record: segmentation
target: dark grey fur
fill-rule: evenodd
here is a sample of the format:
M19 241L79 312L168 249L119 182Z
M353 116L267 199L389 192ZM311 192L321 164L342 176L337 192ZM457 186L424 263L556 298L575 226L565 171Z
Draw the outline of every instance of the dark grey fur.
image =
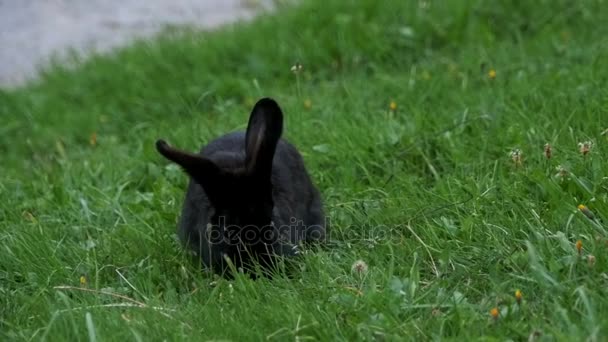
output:
M257 102L252 111L247 132L232 132L212 141L197 154L192 154L172 148L162 140L157 141L157 149L163 156L179 164L190 176L178 229L178 235L183 244L200 257L204 265L219 273L227 271L227 258L238 268L251 266L251 261L255 260L263 266L270 266L277 256L288 257L298 255L301 243L325 241L326 237L326 224L320 194L313 184L300 154L294 146L280 137L282 133L282 112L275 100L264 98Z

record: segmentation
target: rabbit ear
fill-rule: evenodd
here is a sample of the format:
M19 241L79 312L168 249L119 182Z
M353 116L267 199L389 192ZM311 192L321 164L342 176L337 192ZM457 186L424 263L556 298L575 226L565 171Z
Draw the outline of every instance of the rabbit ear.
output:
M272 169L272 164L277 144L282 134L283 122L283 115L281 109L275 101L269 98L263 98L256 103L253 109L250 117L246 134L246 166L248 172L263 181L270 181L270 177Z
M220 187L222 175L222 170L210 160L198 155L176 149L167 144L164 140L157 140L156 145L158 152L166 158L181 166L183 170L193 178L196 182L202 186L211 201L219 198L221 193L221 189Z

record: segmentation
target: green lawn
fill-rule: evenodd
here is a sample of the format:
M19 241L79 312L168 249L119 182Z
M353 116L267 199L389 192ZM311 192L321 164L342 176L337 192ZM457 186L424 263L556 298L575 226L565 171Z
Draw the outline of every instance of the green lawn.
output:
M140 42L105 57L93 57L74 70L55 66L44 72L40 81L13 91L0 91L0 340L234 340L521 340L605 340L608 333L608 133L608 63L608 4L602 0L449 1L309 0L297 7L282 7L277 15L207 33L171 31L151 43ZM300 148L313 178L322 193L332 225L330 248L307 254L292 278L222 280L200 271L181 248L174 234L188 178L154 150L157 137L194 152L211 139L234 129L244 129L253 103L264 95L277 99L285 113L285 137ZM368 271L360 274L350 268L359 259L368 264ZM593 221L576 207L582 203L596 215ZM588 155L580 152L579 143L593 142ZM550 160L542 152L547 142L553 147ZM304 66L299 74L289 71L297 61ZM522 302L517 304L515 291L521 290Z

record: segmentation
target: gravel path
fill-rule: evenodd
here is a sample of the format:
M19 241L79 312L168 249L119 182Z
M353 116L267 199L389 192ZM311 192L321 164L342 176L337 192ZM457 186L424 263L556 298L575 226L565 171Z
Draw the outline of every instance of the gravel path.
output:
M247 8L244 0L0 0L0 87L12 87L22 85L27 79L35 76L37 66L44 63L54 54L61 55L68 47L83 52L94 50L103 52L113 47L124 45L136 37L148 37L158 32L165 25L187 24L205 28L209 28L238 20L251 18L254 13L253 8Z

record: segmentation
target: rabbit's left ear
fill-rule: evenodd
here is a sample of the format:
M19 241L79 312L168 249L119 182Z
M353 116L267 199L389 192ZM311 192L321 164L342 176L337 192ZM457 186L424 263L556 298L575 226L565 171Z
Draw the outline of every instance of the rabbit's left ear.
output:
M217 203L222 199L222 185L224 178L224 174L218 166L210 160L199 155L180 150L172 147L160 138L156 143L156 147L159 153L169 160L170 160L181 166L181 168L195 180L198 184L202 186L211 201Z
M263 98L256 103L253 109L250 117L246 134L246 163L247 171L263 182L269 182L272 169L272 164L277 144L281 136L283 127L283 115L281 109L275 101L269 98Z

